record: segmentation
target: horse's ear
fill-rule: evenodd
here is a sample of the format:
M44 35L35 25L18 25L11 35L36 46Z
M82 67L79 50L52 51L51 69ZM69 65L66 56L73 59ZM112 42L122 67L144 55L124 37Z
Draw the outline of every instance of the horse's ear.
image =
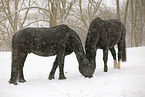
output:
M101 20L101 18L99 17L95 18L98 20Z

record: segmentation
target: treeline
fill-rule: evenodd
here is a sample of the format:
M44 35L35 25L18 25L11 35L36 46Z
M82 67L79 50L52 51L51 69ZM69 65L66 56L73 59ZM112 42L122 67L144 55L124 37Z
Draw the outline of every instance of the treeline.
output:
M128 47L138 46L142 46L145 45L145 14L145 1L143 0L127 0L123 1L120 5L120 0L114 0L114 2L116 2L115 8L111 7L109 7L103 3L103 0L1 0L0 3L0 49L1 51L6 50L11 50L11 41L12 37L17 31L26 27L32 26L35 27L50 27L55 26L59 24L66 24L76 31L78 33L82 40L83 44L84 44L88 29L90 23L94 18L98 16L102 18L103 19L110 19L115 18L120 20L125 24L127 31L127 36L126 38Z

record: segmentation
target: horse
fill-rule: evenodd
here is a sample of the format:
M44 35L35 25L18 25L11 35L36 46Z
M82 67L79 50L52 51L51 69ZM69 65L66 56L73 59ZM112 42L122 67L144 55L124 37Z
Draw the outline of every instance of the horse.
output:
M104 20L103 21L100 17L96 17L91 23L89 27L89 28L87 36L85 43L85 48L87 57L89 61L93 66L93 67L95 71L96 65L96 59L95 61L96 53L97 49L103 49L103 54L104 68L104 72L107 72L108 70L107 64L108 58L108 50L110 50L114 60L114 68L116 68L120 69L120 61L121 59L124 63L126 60L126 40L125 42L126 31L125 27L122 22L116 19ZM116 52L114 47L117 43L118 47L118 62L117 64L116 56Z
M46 28L34 28L32 27L23 29L17 32L12 38L12 54L11 73L11 77L9 81L10 85L11 84L17 85L19 80L20 83L23 83L27 81L24 78L23 71L24 63L26 58L29 53L33 53L40 56L45 56L45 57L49 56L53 56L56 55L56 58L50 73L48 79L50 80L54 79L54 75L57 68L58 66L59 68L59 79L66 79L65 75L64 74L64 60L65 56L70 54L73 52L75 52L79 65L79 70L82 75L86 77L92 77L93 72L92 71L91 65L88 60L86 56L85 52L83 48L82 43L77 33L66 25L62 24L54 27Z

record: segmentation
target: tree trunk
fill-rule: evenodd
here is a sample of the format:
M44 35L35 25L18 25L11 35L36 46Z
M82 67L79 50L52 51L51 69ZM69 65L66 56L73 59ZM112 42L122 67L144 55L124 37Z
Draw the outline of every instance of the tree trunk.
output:
M52 0L51 5L51 10L52 14L50 14L50 27L58 25L57 24L57 0Z
M129 0L127 0L125 10L124 23L125 26L126 24L127 14L128 10Z
M134 2L135 1L131 0L131 17L132 15L131 20L131 26L132 24L131 33L131 45L133 48L135 42L135 46L139 45L137 43L136 35L135 26L136 21L135 20L136 17L134 17L135 13L134 12ZM133 42L134 42L134 43L133 44Z
M117 19L120 20L121 20L120 17L120 13L119 4L119 0L116 0L117 13Z
M15 13L14 22L14 32L18 31L17 30L18 17L18 13ZM16 0L15 1L15 11L19 10L18 9L18 2L20 1Z
M80 15L81 20L86 28L88 27L87 23L84 17L82 7L82 0L79 0L79 3Z

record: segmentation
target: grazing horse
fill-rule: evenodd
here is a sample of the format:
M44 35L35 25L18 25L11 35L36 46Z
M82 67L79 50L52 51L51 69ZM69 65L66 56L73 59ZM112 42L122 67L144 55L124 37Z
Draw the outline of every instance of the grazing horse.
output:
M11 84L17 85L17 81L22 82L22 83L27 81L24 78L23 72L23 68L26 57L28 54L29 53L33 53L40 56L50 56L57 55L51 71L49 75L49 80L54 79L54 75L57 68L59 65L59 79L66 79L63 68L64 68L64 58L65 56L70 54L74 51L76 55L79 65L79 70L82 75L86 77L92 77L93 71L92 73L91 65L88 60L85 53L83 48L82 43L77 33L70 28L66 25L59 25L54 27L48 28L26 28L17 32L13 37L12 40L12 61L11 78L9 82Z
M114 60L114 68L116 68L120 69L120 61L122 58L122 61L126 61L126 40L125 42L126 31L125 26L118 20L114 19L106 20L102 20L101 18L97 17L91 23L89 27L89 29L86 40L85 45L86 54L88 59L93 66L95 71L96 65L96 59L95 61L96 54L96 50L99 49L103 49L103 54L104 68L104 72L107 72L108 70L107 64L108 56L108 50L110 50ZM114 47L117 43L118 47L118 64L117 66L116 56L116 52L114 48Z

